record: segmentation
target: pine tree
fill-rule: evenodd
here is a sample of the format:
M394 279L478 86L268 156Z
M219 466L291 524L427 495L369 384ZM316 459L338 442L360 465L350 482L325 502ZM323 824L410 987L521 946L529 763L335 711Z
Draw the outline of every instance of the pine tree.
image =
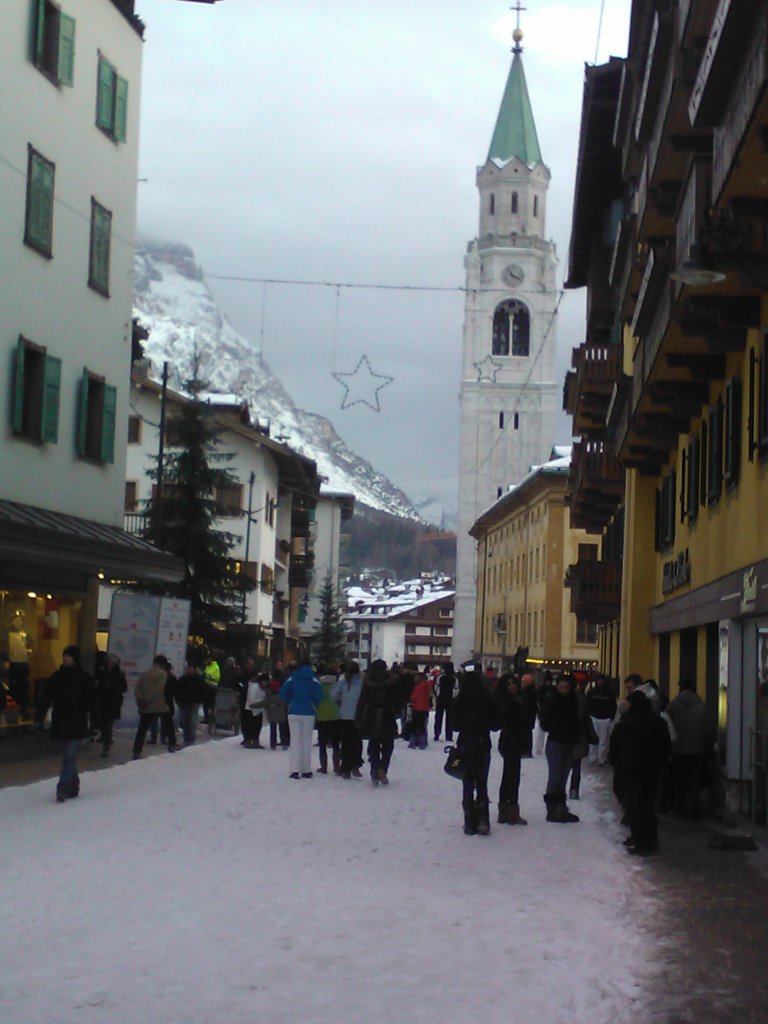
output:
M215 522L219 513L216 501L216 489L237 485L237 481L224 466L235 456L219 450L221 434L208 404L199 399L205 385L193 378L184 385L192 399L178 407L170 421L175 445L165 454L162 470L157 466L148 472L157 487L148 511L146 538L163 550L179 558L184 565L184 577L179 583L163 585L164 595L190 599L190 635L207 647L220 627L239 620L245 587L251 589L253 584L248 577L239 574L229 553L237 539L234 535L216 528Z
M313 660L316 664L328 667L335 663L340 665L346 658L346 630L343 619L343 610L337 605L332 579L329 573L325 579L320 595L321 607L321 615L317 622L319 627L310 639Z

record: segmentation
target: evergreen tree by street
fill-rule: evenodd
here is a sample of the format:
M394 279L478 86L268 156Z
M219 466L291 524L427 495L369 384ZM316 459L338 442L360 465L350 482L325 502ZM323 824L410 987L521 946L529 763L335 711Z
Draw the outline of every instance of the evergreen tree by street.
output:
M316 664L328 667L335 663L340 665L346 658L346 630L343 619L343 612L337 602L330 573L325 579L320 595L321 605L321 617L316 621L319 627L311 639L312 658Z
M221 433L208 404L199 399L204 386L194 378L184 386L192 398L178 407L169 421L174 445L165 454L162 470L157 466L148 472L157 487L148 511L146 538L163 550L178 557L184 564L184 577L178 584L163 584L162 592L168 596L190 599L190 636L199 638L207 647L215 636L217 627L240 620L244 585L251 589L253 584L247 576L238 573L229 553L237 538L232 534L216 528L215 521L221 513L217 500L217 490L235 486L237 481L224 466L235 456L219 450Z

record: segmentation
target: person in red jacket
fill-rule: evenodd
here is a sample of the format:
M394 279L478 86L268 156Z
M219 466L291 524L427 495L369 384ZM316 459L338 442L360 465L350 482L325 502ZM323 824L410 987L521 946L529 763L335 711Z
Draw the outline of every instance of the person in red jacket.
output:
M433 685L430 679L420 672L416 677L416 681L411 694L412 716L410 740L408 746L413 748L425 749L428 743L427 734L428 719L432 704L432 689Z

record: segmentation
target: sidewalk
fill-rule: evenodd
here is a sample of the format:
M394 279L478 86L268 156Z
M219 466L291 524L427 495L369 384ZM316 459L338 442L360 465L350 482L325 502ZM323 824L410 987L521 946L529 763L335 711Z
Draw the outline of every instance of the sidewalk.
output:
M765 966L768 943L768 839L762 829L754 834L759 848L753 852L709 848L710 838L734 833L713 817L692 821L671 815L660 816L660 855L640 861L627 854L627 889L623 895L647 909L644 925L649 947L663 964L657 999L637 1024L701 1024L702 1020L725 1024L764 1024L768 1019L768 973ZM587 768L588 796L600 806L603 818L621 841L628 832L618 825L617 805L610 790L610 770ZM630 975L633 967L627 963L624 967ZM746 823L738 832L749 833Z

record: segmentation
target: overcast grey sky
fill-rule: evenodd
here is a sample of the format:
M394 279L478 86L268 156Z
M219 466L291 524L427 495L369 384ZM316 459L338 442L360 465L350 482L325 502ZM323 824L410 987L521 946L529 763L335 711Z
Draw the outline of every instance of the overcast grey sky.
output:
M477 234L476 167L485 160L509 67L514 16L501 0L227 0L215 5L139 0L136 8L147 24L142 95L140 231L190 245L207 274L371 284L461 288L466 243ZM235 327L263 348L264 356L298 404L329 417L342 437L419 503L432 496L453 512L457 486L458 404L463 307L461 291L407 291L250 284L210 280L216 299ZM602 0L526 0L522 20L525 69L544 161L551 169L547 233L557 243L562 281L566 265L585 61L594 63ZM341 410L344 390L331 373L353 371L364 354L375 372L393 376L393 383L380 392L380 414L361 404ZM597 59L626 54L629 0L606 0ZM564 372L583 331L583 295L567 292L558 320L559 365ZM567 423L561 418L557 442L567 442Z

